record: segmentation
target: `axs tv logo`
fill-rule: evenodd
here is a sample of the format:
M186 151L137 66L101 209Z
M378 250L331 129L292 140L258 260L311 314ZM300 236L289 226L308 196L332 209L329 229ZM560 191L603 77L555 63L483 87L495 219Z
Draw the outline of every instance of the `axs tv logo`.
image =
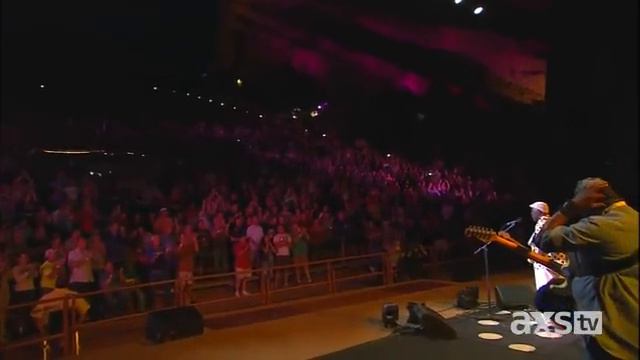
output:
M564 335L571 333L581 335L602 335L602 311L596 311L555 312L528 312L520 311L513 313L513 319L510 328L513 334L519 335L530 334L541 331L550 331L548 321L550 320L556 323L560 327L554 327L553 332Z

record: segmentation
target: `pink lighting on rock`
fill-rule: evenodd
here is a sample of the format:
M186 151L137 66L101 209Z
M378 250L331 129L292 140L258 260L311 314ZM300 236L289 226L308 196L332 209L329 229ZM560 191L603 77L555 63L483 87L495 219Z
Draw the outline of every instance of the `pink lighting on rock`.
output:
M425 79L418 75L414 73L408 72L401 77L398 82L398 86L402 89L407 91L415 95L421 95L425 94L429 87L429 83Z
M366 16L361 16L353 20L362 27L389 39L419 46L425 49L432 49L443 50L466 57L486 67L489 73L505 82L515 84L527 90L535 100L542 101L545 95L546 72L546 59L539 54L547 51L547 46L538 42L524 42L513 39L488 31L468 30L445 26L437 27L402 23L392 20Z
M294 49L291 59L292 65L296 71L316 77L324 78L328 71L326 62L318 52L305 49Z

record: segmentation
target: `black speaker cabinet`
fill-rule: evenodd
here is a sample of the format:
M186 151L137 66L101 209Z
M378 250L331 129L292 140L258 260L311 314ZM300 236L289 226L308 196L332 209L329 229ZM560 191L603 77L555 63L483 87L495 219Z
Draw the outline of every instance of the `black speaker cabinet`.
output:
M382 312L382 320L384 328L397 327L397 322L399 318L399 308L397 304L388 303L383 305Z
M420 330L419 332L429 338L436 339L453 339L457 338L457 331L447 323L445 318L440 315L440 314L421 303L410 302L407 307L409 311L409 317L406 323L419 326Z
M535 294L529 286L519 285L500 285L495 288L496 301L497 305L500 309L510 310L513 309L524 309L533 306L534 302Z
M146 325L146 336L148 340L154 343L160 343L171 340L199 335L203 333L204 328L202 315L194 306L183 307L153 312L148 315Z
M479 289L476 285L475 287L467 287L459 292L457 296L457 301L456 305L463 309L472 309L478 306Z

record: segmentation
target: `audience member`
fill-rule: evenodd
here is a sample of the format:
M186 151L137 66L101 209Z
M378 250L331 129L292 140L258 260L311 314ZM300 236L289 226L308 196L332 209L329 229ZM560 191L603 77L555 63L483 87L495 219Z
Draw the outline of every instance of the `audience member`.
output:
M252 271L251 262L251 251L248 237L245 236L240 238L234 243L233 247L235 271L235 295L238 297L242 295L249 295L246 289L247 281L251 276Z
M296 280L298 284L302 283L301 278L301 274L303 271L307 282L311 284L311 277L309 269L308 246L309 236L306 230L301 226L297 224L293 226L293 242L291 247L291 251L293 256L293 263L296 265L295 270Z
M264 232L262 226L260 225L258 217L254 215L250 219L250 224L247 228L246 235L249 239L250 243L251 256L252 262L256 268L260 261L259 257L260 253L260 248L262 241L264 237Z
M52 291L55 287L55 286L59 273L61 265L57 261L55 251L52 249L48 249L45 253L45 261L40 267L40 289L42 296Z
M76 248L68 253L68 265L70 269L69 288L73 291L80 293L90 292L94 290L94 280L92 264L93 258L92 253L87 248L85 238L79 237L76 244Z
M195 233L193 232L191 224L185 224L183 233L180 236L180 242L177 250L178 262L177 287L177 302L179 306L184 306L190 304L192 299L191 288L193 284L195 255L199 252L198 242Z
M37 296L35 284L35 279L38 274L37 270L34 264L30 262L29 256L25 253L22 253L18 258L17 264L13 267L12 272L15 283L14 293L12 298L14 304L27 303L37 300Z
M284 225L278 225L276 234L273 239L273 243L275 250L275 258L274 265L277 267L287 266L291 264L291 250L290 252L292 241L291 236L286 231ZM285 269L275 269L275 287L277 287L279 282L278 279L283 277L283 286L287 288L288 284L289 271L286 267Z

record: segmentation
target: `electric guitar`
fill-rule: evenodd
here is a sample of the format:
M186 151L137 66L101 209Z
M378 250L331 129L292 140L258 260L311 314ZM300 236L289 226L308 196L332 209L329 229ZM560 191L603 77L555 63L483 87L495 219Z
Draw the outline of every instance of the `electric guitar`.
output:
M544 266L562 278L566 278L566 274L561 264L557 262L549 255L542 253L538 253L531 251L531 249L511 237L508 233L504 232L499 233L489 228L477 226L470 226L465 229L465 236L475 238L485 243L496 243L503 247L507 248L519 255L527 258L535 262Z

